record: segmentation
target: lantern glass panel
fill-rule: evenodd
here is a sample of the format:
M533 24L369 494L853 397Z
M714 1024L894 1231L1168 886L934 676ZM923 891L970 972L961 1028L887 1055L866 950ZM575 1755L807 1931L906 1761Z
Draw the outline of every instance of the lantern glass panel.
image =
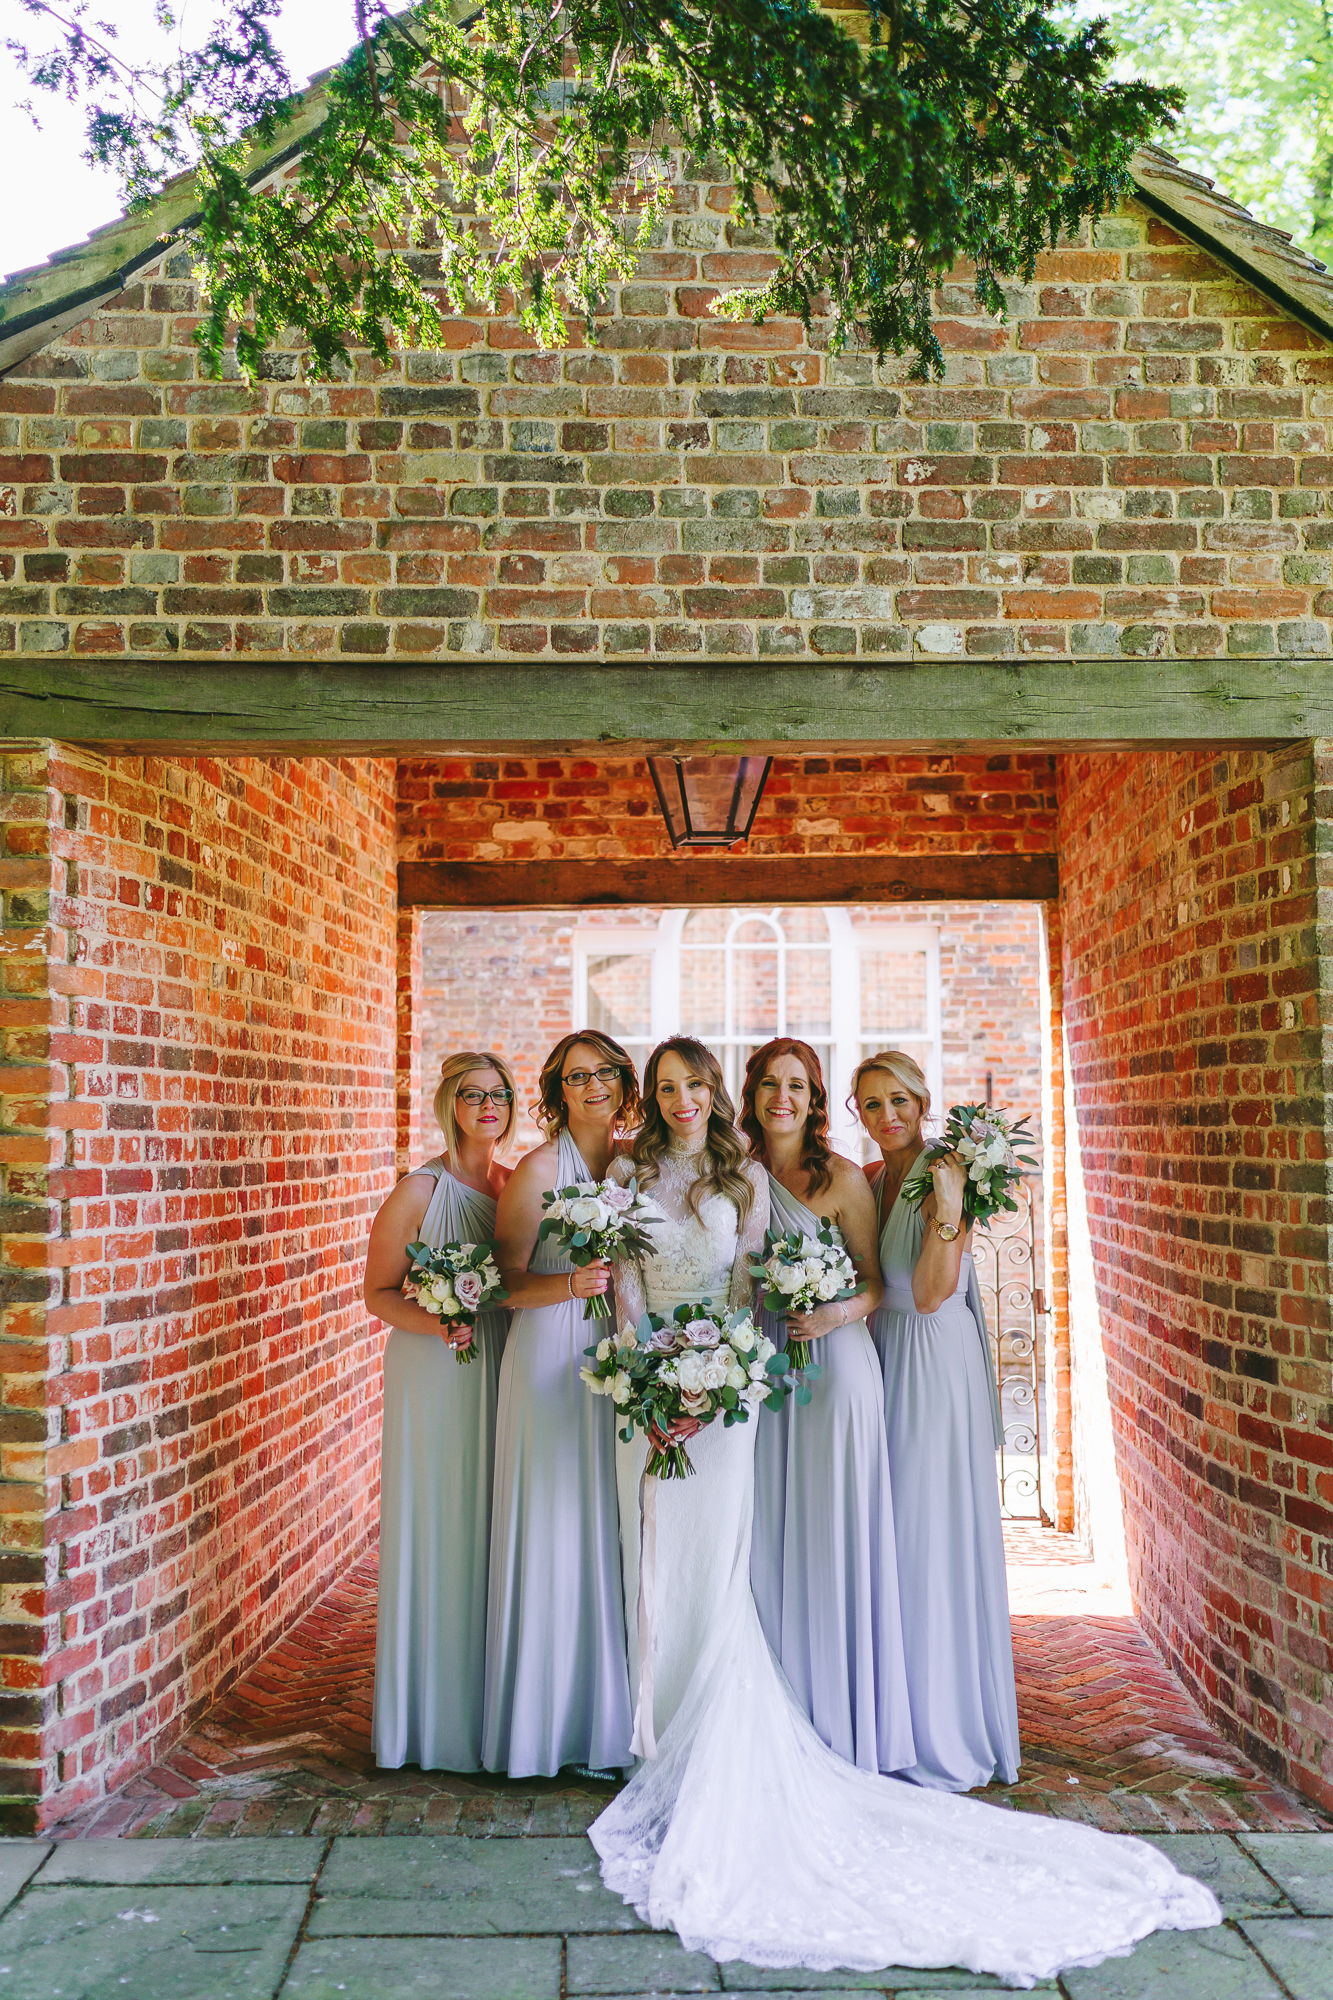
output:
M769 758L746 756L710 758L661 756L648 759L673 846L728 846L747 838L771 762Z

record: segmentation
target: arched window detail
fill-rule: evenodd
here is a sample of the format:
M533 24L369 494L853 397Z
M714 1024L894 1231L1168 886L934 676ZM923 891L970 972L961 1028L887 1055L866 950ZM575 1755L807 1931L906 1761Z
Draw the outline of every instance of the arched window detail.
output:
M890 1045L904 1048L921 1062L938 1104L942 1096L942 1036L938 929L935 925L855 920L846 908L797 906L787 908L703 908L665 912L655 927L578 926L574 935L574 1018L577 1025L599 1027L623 1043L640 1067L656 1041L677 1031L692 1034L717 1051L732 1095L738 1100L747 1060L754 1049L775 1036L790 1035L808 1041L819 1054L829 1086L834 1144L860 1158L860 1128L844 1104L860 1057Z

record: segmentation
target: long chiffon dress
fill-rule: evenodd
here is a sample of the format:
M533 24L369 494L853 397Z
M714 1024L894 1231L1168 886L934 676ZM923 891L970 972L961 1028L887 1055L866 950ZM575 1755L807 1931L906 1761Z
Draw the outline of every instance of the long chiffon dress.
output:
M390 1330L384 1353L379 1568L372 1745L377 1765L392 1769L411 1762L427 1769L474 1771L481 1765L487 1590L497 1389L508 1314L501 1308L477 1316L474 1360L463 1365L441 1337L399 1329ZM495 1199L458 1181L437 1158L424 1167L436 1180L418 1239L433 1245L488 1241L495 1234Z
M969 1253L964 1253L956 1291L934 1314L916 1310L911 1281L925 1233L921 1211L898 1198L882 1221L880 1256L887 1294L871 1323L883 1367L887 1434L909 1695L917 1762L903 1774L923 1785L959 1791L1017 1778L1020 1750L1004 1551L995 1462L1000 1417L984 1314ZM874 1182L877 1201L883 1186L881 1169Z
M688 1949L759 1966L875 1971L892 1966L961 1966L1027 1986L1070 1966L1121 1954L1155 1928L1197 1928L1221 1922L1213 1894L1145 1842L958 1797L859 1769L826 1748L798 1706L763 1636L750 1585L756 1425L714 1423L688 1443L694 1477L657 1483L653 1590L656 1750L589 1829L605 1882L654 1927L675 1929ZM663 1178L651 1191L674 1224L655 1231L662 1253L646 1262L647 1302L664 1313L686 1298L734 1298L738 1244L735 1208L716 1196L704 1202L702 1219L684 1214L679 1182ZM628 1508L623 1519L627 1599L636 1602L638 1540ZM622 1495L635 1490L643 1442L639 1438L621 1473Z
M608 1322L585 1319L582 1299L514 1313L501 1370L496 1434L482 1761L486 1769L516 1776L553 1775L570 1764L604 1769L629 1765L631 1723L620 1571L612 1405L589 1394L578 1376L586 1351ZM557 1186L594 1179L567 1133L559 1135ZM568 1272L574 1267L549 1237L537 1244L529 1268L540 1273Z
M811 1346L818 1367L807 1406L788 1398L780 1411L758 1413L751 1581L763 1631L816 1733L837 1755L868 1770L895 1771L915 1764L899 1602L890 1473L884 1422L882 1372L864 1318L830 1331ZM769 1190L773 1227L816 1235L822 1219L770 1175ZM786 1320L765 1310L764 1330L779 1347L787 1346Z

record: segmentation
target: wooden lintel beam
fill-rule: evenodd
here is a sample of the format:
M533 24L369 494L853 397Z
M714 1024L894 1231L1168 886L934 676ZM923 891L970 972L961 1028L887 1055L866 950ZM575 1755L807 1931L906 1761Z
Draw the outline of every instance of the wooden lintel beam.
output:
M474 664L26 660L11 657L0 666L0 736L49 737L118 752L279 754L545 753L733 744L774 751L869 746L1030 749L1256 743L1333 735L1333 660L879 660L850 665L661 663L649 666L511 661Z
M1055 854L832 856L701 855L696 852L643 860L529 861L460 864L436 861L402 861L398 871L400 907L498 909L644 905L673 907L741 904L772 905L962 901L1049 901L1058 896L1058 868Z

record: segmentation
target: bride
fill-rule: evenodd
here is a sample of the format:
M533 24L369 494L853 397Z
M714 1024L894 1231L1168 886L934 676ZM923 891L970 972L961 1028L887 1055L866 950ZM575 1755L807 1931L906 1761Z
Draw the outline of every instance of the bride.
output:
M883 1778L842 1761L823 1744L796 1703L762 1635L749 1583L755 1425L710 1425L689 1444L696 1477L644 1489L648 1589L639 1594L640 1481L647 1441L616 1445L636 1749L646 1753L631 1782L589 1829L606 1883L655 1928L673 1928L688 1949L768 1967L875 1970L889 1966L962 1967L1024 1985L1125 1952L1153 1929L1205 1927L1222 1921L1215 1897L1144 1842ZM613 1178L635 1175L663 1211L644 1273L617 1266L617 1305L623 1320L708 1297L722 1309L750 1300L746 1255L761 1244L769 1207L763 1174L745 1158L718 1063L699 1043L677 1036L654 1051L643 1080L644 1119L631 1158L613 1162Z

